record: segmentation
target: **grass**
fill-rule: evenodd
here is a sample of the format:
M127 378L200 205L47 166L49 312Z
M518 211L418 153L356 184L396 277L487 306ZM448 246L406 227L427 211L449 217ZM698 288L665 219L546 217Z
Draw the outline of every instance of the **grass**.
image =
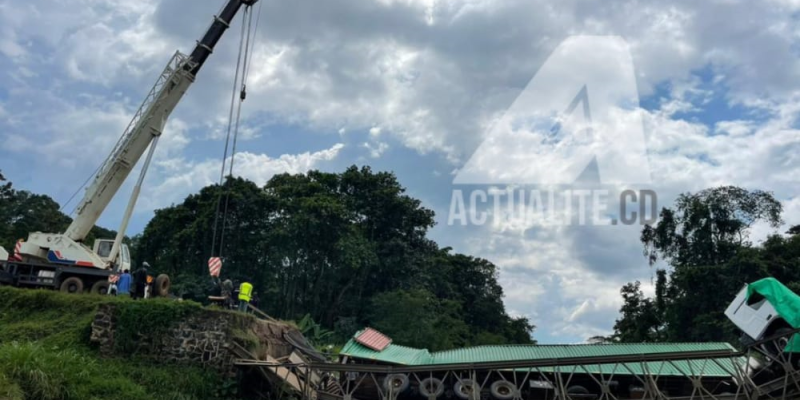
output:
M91 322L98 307L103 304L116 303L121 311L118 321L122 337L118 336L118 341L133 340L134 336L125 334L144 329L165 329L175 319L201 309L198 304L161 300L133 301L129 299L89 295L68 295L50 291L28 290L0 287L0 396L2 400L91 400L95 399L152 400L230 399L235 397L231 395L231 383L210 371L182 366L162 364L138 358L126 350L134 348L135 343L121 343L119 357L101 358L89 342Z

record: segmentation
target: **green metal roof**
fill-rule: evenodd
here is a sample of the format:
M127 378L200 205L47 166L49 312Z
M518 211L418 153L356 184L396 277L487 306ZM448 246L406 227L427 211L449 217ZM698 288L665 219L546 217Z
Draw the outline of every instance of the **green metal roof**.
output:
M731 371L736 371L730 359L680 360L668 362L659 362L591 365L559 367L559 371L563 373L587 373L606 376L604 377L623 375L641 375L650 374L660 376L692 376L715 377L732 377ZM543 372L556 372L554 367L544 367L537 370ZM742 358L737 360L740 366L745 364L746 360ZM526 372L529 369L518 369Z
M432 358L430 353L425 349L419 349L393 344L389 344L384 350L379 352L362 345L351 339L340 351L340 355L346 355L351 357L404 365L424 365L431 364Z
M351 357L404 365L427 365L471 363L558 358L608 356L700 351L727 350L736 351L729 343L663 343L617 344L549 345L502 345L480 346L430 353L426 350L391 344L380 353L350 340L340 353ZM667 376L686 375L698 375L702 371L702 376L731 376L725 369L732 370L729 359L718 360L725 368L710 360L689 360L665 362L629 363L624 365L610 364L579 367L575 372L582 372L623 375L642 374L645 368L652 374ZM555 368L539 368L544 372L553 371ZM567 367L561 366L560 371L572 371Z
M528 360L554 358L588 357L605 356L632 355L677 352L723 350L734 350L728 343L632 343L630 344L590 344L568 345L515 345L481 346L437 352L433 354L435 364Z

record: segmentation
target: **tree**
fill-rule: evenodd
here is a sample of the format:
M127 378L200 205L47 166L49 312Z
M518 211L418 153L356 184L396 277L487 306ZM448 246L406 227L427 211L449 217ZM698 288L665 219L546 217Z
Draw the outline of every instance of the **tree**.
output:
M426 348L433 351L461 347L468 343L469 328L461 318L463 314L458 303L450 300L439 300L428 291L416 289L407 291L399 290L382 293L373 298L370 319L372 326L390 335L397 344L420 348Z
M646 225L642 231L641 238L646 256L652 265L661 257L674 266L697 265L718 265L730 259L740 247L750 245L747 241L750 226L757 221L763 221L776 228L781 225L782 204L770 193L757 190L751 191L731 186L707 189L695 194L686 193L679 196L674 209L663 208L657 226Z
M647 342L658 341L657 333L660 323L655 306L652 300L645 297L640 288L640 282L636 282L624 285L620 292L623 298L623 304L620 310L623 317L616 321L614 327L617 339L622 342Z
M752 191L730 186L704 190L695 194L686 193L679 196L674 207L662 209L657 226L645 226L641 235L645 255L651 265L661 258L670 264L671 272L658 270L655 301L643 297L638 284L627 284L622 291L624 304L621 310L621 317L615 326L615 335L622 341L718 341L734 339L734 327L721 313L743 284L771 274L780 275L788 279L800 278L787 271L785 267L771 267L766 259L786 252L786 240L778 236L770 237L762 247L755 247L748 241L749 229L755 222L765 222L776 229L781 223L782 206L770 193L757 190ZM774 260L774 264L787 262Z
M353 327L377 323L398 342L420 344L429 339L435 348L488 342L530 343L533 327L527 319L508 317L502 302L503 292L497 281L497 269L491 262L441 249L426 236L434 222L434 214L408 195L393 174L353 166L341 173L309 172L305 174L278 174L261 187L240 178L230 178L222 185L208 186L179 204L157 211L141 236L135 240L137 257L148 260L154 267L173 276L178 292L199 300L211 282L207 270L207 258L212 255L223 257L222 276L235 280L247 280L253 283L267 313L283 319L300 319L307 315L326 329L342 329L333 336L344 340L354 333ZM421 309L433 318L429 331L415 331L392 311L401 297L415 307L403 305L405 311ZM214 220L217 224L216 245L214 239ZM390 314L376 313L376 308Z

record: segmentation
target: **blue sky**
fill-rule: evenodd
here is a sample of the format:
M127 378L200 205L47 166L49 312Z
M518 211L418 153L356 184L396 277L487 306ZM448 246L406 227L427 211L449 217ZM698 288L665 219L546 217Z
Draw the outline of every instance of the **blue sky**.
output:
M668 205L679 193L727 183L773 191L784 204L787 224L800 224L800 133L797 118L800 112L799 3L795 0L769 0L757 6L743 0L697 2L621 1L614 2L506 0L331 0L263 1L236 162L236 173L262 184L277 172L340 171L353 164L394 171L409 193L437 212L437 225L430 233L441 245L497 263L510 312L529 316L538 327L535 336L543 342L576 342L610 331L620 305L619 288L626 282L641 279L649 292L651 271L641 254L636 227L503 226L447 226L448 215L455 176L488 134L490 125L508 109L559 44L571 35L617 35L629 43L641 108L635 111L643 124L652 181L647 187L657 191L660 205ZM19 188L47 194L63 203L103 160L175 49L188 53L223 1L144 0L135 2L91 0L21 2L0 0L0 169ZM217 48L169 122L128 233L140 232L156 208L182 201L185 196L218 179L239 28L238 21ZM129 181L99 222L116 229L130 189ZM773 230L756 225L751 239L759 241ZM581 72L589 80L602 78L590 67Z

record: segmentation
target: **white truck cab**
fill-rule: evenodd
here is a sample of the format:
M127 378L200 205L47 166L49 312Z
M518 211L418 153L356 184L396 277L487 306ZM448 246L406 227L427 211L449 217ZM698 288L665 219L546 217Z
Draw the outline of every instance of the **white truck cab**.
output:
M746 299L747 285L745 285L725 311L725 315L740 329L747 335L754 340L759 340L769 336L775 333L775 328L773 324L779 324L784 325L783 319L779 316L772 304L764 297L754 293L749 300Z
M131 265L130 252L128 247L125 243L121 245L118 255L113 260L109 258L114 242L114 240L104 239L96 239L94 243L93 251L108 263L114 265L116 271L131 270Z

